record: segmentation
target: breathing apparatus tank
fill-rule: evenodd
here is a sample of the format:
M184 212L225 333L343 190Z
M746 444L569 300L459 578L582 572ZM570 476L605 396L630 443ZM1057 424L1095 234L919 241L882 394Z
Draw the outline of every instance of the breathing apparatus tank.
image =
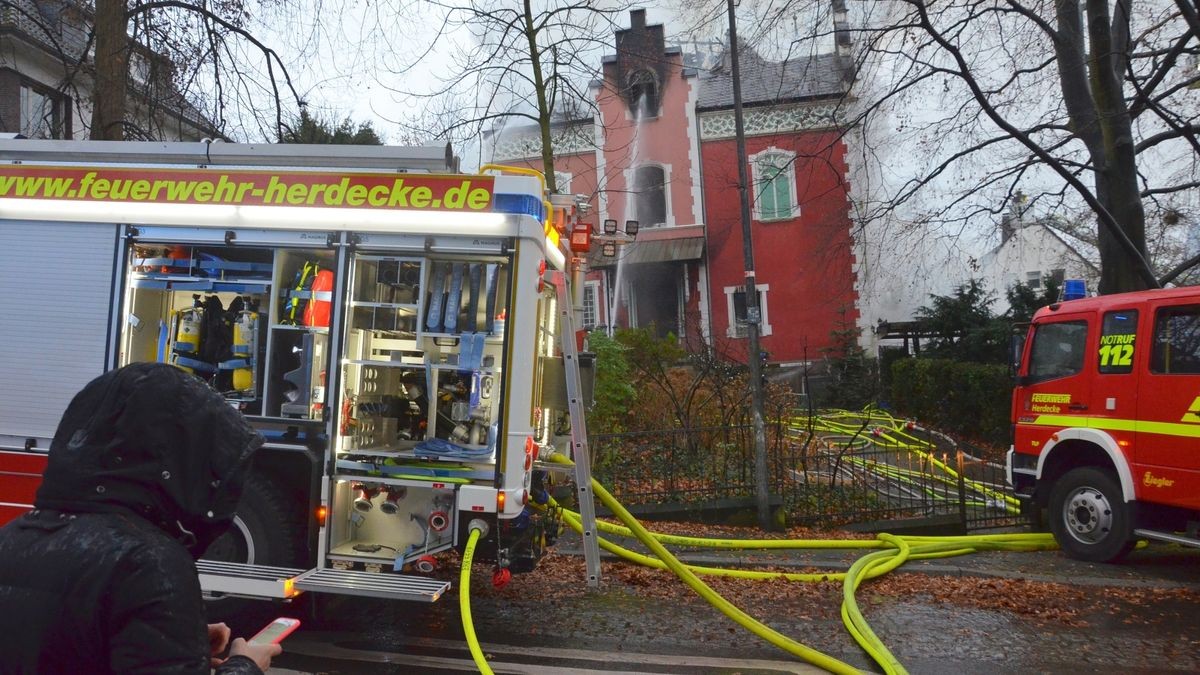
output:
M204 310L202 306L200 295L193 295L193 306L175 312L170 363L189 373L196 373L193 366L197 361L199 355L204 326Z
M257 349L259 314L248 299L243 299L243 308L234 319L231 351L233 359L245 362L244 366L234 369L232 373L232 389L241 392L254 390L255 382L255 370L254 366Z
M330 270L317 270L311 284L311 297L304 309L302 322L305 327L329 327L331 311L331 295L333 288L334 275Z

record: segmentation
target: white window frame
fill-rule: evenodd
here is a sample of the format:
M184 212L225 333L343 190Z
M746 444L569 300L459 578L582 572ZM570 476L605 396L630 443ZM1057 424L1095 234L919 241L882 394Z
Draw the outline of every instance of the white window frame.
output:
M1032 290L1037 291L1043 290L1042 273L1040 270L1026 272L1026 277L1023 284Z
M574 175L570 172L554 171L556 186L560 194L571 194L570 186Z
M665 203L665 216L666 222L660 225L642 222L639 216L639 225L643 228L651 228L655 227L664 228L676 226L672 206L671 183L671 173L672 165L668 163L652 162L644 162L624 170L626 190L626 201L636 199L636 195L633 191L632 186L638 169L651 166L661 168L663 172L663 195ZM620 220L620 226L624 227L624 220ZM626 204L626 213L630 209Z
M20 132L28 138L37 139L59 139L64 136L63 131L65 123L62 119L65 107L57 97L40 87L26 82L20 84L19 97L19 122ZM43 126L43 120L48 112L51 119L49 126ZM55 123L59 128L56 134ZM33 126L36 118L37 126Z
M753 193L753 207L754 219L763 222L774 222L793 219L800 215L795 167L796 152L771 146L747 158L750 165ZM766 184L761 181L759 167L760 161L781 157L786 166L782 175L786 175L788 182L790 203L786 215L768 218L764 217L761 209L760 190Z
M583 307L582 318L583 328L590 331L601 325L600 320L600 308L599 304L600 296L600 281L586 281L584 285L583 292L584 293L582 307ZM592 318L591 324L588 323L589 306L589 299Z
M728 322L726 336L732 338L747 338L747 333L743 324L738 322L735 313L734 297L736 293L746 290L744 286L724 286L724 291L726 299ZM769 302L768 298L769 284L757 284L755 289L759 292L761 318L760 331L760 336L768 336L772 334L772 327L769 320Z

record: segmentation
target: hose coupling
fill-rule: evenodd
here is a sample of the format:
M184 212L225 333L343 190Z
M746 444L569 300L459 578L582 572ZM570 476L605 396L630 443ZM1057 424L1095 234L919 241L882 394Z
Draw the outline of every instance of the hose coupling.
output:
M489 524L483 519L476 518L470 521L468 525L468 532L479 530L480 534L480 539L485 538L488 534L490 530Z

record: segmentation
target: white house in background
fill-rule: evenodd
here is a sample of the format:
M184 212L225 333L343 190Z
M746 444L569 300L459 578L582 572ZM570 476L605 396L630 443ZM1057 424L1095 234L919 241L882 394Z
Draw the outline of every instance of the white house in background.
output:
M1001 223L1002 240L1000 245L980 258L978 278L983 280L996 299L991 309L998 314L1008 310L1006 291L1020 283L1040 292L1046 276L1050 276L1060 283L1062 279L1084 279L1090 291L1095 291L1099 279L1098 254L1094 246L1070 236L1054 226L1053 220L1044 218L1026 218L1018 206L1005 215Z
M88 4L75 0L5 0L0 6L0 133L17 133L29 138L87 139L92 109L93 80L90 65L93 48L87 41L92 18ZM220 137L210 121L182 96L171 82L173 65L164 57L134 43L132 47L129 115L137 129L126 136L131 140L198 140L208 137Z

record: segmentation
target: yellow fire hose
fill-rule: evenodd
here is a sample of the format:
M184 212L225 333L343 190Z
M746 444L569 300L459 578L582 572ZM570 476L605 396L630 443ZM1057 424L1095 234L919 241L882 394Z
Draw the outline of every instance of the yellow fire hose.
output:
M592 480L592 488L601 501L625 526L597 520L597 528L604 533L635 538L658 557L652 557L629 550L603 537L598 537L598 544L611 553L640 565L671 571L699 595L724 614L757 636L814 665L835 673L858 673L854 667L809 647L774 630L745 613L717 593L699 578L697 574L756 580L780 579L804 582L841 581L843 585L842 620L852 637L888 675L906 673L905 669L870 628L857 605L855 593L863 581L887 574L907 561L948 557L986 550L1032 551L1057 548L1049 534L1011 534L938 537L879 535L875 539L851 540L797 539L719 539L650 533L599 482ZM781 573L687 565L678 560L663 544L731 550L850 549L879 549L860 558L845 572L815 573ZM470 578L474 552L480 537L487 535L488 523L478 519L472 521L460 572L460 610L466 639L476 666L487 675L492 673L475 634L470 609ZM561 509L564 521L577 532L582 532L582 518L577 512ZM572 464L565 456L554 452L549 459L557 463Z
M633 562L661 569L669 569L712 605L748 630L794 655L832 672L859 672L851 666L784 636L747 615L718 594L695 575L702 574L751 579L785 579L797 581L843 581L842 619L853 638L887 673L905 673L904 668L873 632L858 609L854 594L862 581L885 574L909 560L949 557L984 550L1043 550L1056 548L1052 536L1044 534L977 535L949 537L904 537L881 533L875 540L724 540L650 533L594 479L593 490L603 503L626 527L597 520L598 529L608 533L635 537L656 555L658 559L628 550L602 537L597 540L604 549ZM724 549L788 549L811 548L836 549L883 549L862 557L845 573L787 574L685 565L663 547L663 543ZM582 531L581 517L574 512L563 509L564 519L574 530ZM569 465L570 460L555 452L550 460Z
M476 519L470 523L470 532L463 555L460 573L460 589L459 594L460 614L467 643L473 659L480 672L484 675L493 675L493 671L488 664L479 643L474 629L470 604L470 583L474 552L478 541L482 535L486 534L488 526L485 521Z

